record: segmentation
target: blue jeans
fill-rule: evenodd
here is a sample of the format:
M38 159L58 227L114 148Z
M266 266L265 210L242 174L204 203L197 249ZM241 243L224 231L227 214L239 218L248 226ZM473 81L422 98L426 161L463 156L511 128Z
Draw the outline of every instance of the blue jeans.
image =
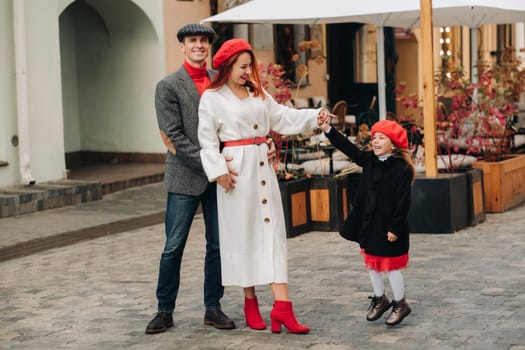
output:
M205 223L206 251L204 270L204 301L206 310L220 309L220 301L224 292L221 279L221 271L219 243L216 184L209 184L205 192L199 196L194 196L172 193L168 193L165 223L166 241L160 260L159 274L156 294L158 301L158 311L172 313L175 308L175 303L178 293L180 281L180 272L183 253L194 216L200 202Z

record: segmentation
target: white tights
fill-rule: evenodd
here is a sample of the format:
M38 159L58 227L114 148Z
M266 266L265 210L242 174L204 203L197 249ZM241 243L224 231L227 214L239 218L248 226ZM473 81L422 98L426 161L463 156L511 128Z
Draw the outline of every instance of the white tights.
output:
M390 283L392 289L393 295L395 301L399 301L404 298L404 282L402 274L400 270L396 270L387 272ZM375 296L381 296L385 293L384 278L382 273L374 270L368 270L370 278L374 291Z

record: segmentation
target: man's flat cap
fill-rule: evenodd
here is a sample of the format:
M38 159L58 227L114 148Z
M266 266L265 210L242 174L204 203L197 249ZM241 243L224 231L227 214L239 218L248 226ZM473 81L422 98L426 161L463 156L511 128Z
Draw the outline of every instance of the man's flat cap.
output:
M177 33L177 37L180 42L184 42L183 41L186 36L197 35L204 35L208 37L210 43L212 42L215 36L215 31L211 27L200 24L188 24L179 29Z

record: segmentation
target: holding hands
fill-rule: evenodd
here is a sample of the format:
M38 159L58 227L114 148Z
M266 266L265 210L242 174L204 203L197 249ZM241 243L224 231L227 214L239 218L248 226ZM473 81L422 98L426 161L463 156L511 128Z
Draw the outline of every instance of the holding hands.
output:
M224 174L216 178L217 184L223 188L225 193L227 193L235 188L236 182L237 184L236 178L238 174L234 169L228 166L229 174ZM322 108L319 112L317 117L317 121L319 128L325 132L329 131L330 126L330 122L331 118L336 118L337 116L331 113L327 109ZM271 163L276 159L276 147L274 141L270 138L268 138L267 142L269 150L268 153L268 159ZM225 157L227 163L233 159L230 157Z
M336 118L337 116L328 112L327 110L323 108L319 112L317 120L319 128L324 132L328 131L330 127L330 122L331 118Z

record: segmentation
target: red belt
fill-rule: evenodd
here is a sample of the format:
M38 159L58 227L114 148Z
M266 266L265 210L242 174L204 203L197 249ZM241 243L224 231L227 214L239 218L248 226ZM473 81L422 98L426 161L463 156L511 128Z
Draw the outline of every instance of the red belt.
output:
M258 145L264 143L266 143L267 139L266 137L255 137L253 138L244 139L238 140L228 141L224 141L224 147L240 146L249 145L253 145L251 144Z

